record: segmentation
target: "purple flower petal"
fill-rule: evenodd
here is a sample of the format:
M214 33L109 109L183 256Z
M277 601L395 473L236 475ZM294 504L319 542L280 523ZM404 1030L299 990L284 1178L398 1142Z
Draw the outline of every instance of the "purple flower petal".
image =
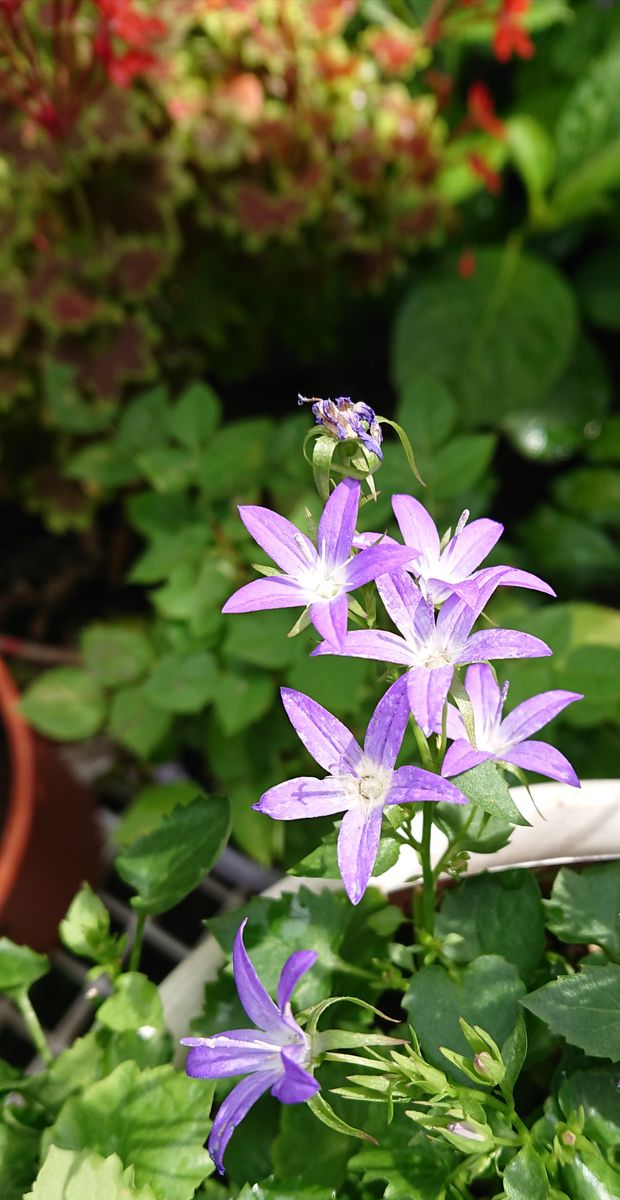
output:
M277 1001L280 1011L284 1010L289 1003L293 991L302 977L315 963L318 956L316 951L300 950L290 955L283 967L278 984L277 993Z
M443 638L449 639L453 644L462 645L467 637L475 621L486 605L496 586L494 580L489 580L485 583L477 586L477 596L468 595L464 600L456 596L450 597L444 604L437 617L437 628Z
M461 739L468 740L466 728L460 712L455 705L449 704L448 709L446 730L448 738L455 740ZM440 734L441 726L434 731Z
M272 1089L272 1095L282 1103L287 1104L299 1103L308 1100L320 1090L318 1082L295 1061L294 1050L284 1047L281 1053L281 1061L284 1071Z
M410 666L414 657L405 640L394 634L380 630L355 630L348 633L341 646L336 652L327 642L322 643L311 652L311 656L336 653L342 656L350 656Z
M363 754L356 740L346 726L321 705L303 693L287 688L281 688L282 701L288 717L298 736L310 754L321 767L331 773L344 770L353 771Z
M341 824L338 839L338 863L345 889L352 904L358 904L365 892L376 860L380 837L382 820L382 806L376 805L372 807L357 806L346 812Z
M300 587L295 581L283 576L272 576L252 581L240 588L227 600L222 609L222 613L239 613L301 606L305 607L311 598L306 590Z
M276 819L285 820L334 815L343 811L348 807L350 799L340 779L329 776L321 780L309 777L299 777L280 783L267 790L252 808Z
M581 786L579 780L569 761L554 747L542 741L525 741L502 755L502 760L524 769L533 771L550 778L577 787Z
M293 577L301 570L306 570L316 561L317 553L309 538L302 533L288 520L272 510L259 506L246 505L239 508L240 517L251 536L282 570Z
M557 689L542 693L528 699L516 706L514 710L508 714L501 726L502 738L513 743L519 742L536 732L549 722L568 705L584 697L580 694Z
M419 501L408 495L399 494L392 497L392 505L404 542L409 546L413 547L420 553L427 551L430 557L434 558L439 556L440 550L440 540L435 524L427 511Z
M336 487L328 499L319 522L318 533L318 551L330 567L345 563L350 555L359 505L360 481L346 478Z
M388 575L399 570L411 561L412 553L411 549L396 543L390 544L385 541L378 545L361 551L346 565L346 586L349 591L381 576Z
M341 646L347 633L348 615L348 602L345 592L329 601L318 602L311 605L310 614L312 622L320 635L330 644L337 648Z
M494 755L490 752L477 751L466 739L458 739L447 750L442 767L442 775L447 777L457 775L485 761L493 759Z
M431 669L420 667L410 669L407 676L409 704L414 717L426 736L441 725L443 709L453 677L453 666L446 666Z
M235 937L233 949L233 969L235 982L241 1003L249 1018L261 1029L265 1031L280 1029L283 1022L279 1011L260 980L245 949L243 938L243 932L247 921L247 917L241 924Z
M432 635L434 628L434 620L431 609L409 575L403 569L378 577L377 588L387 612L393 622L405 637L410 641L425 640Z
M274 1055L280 1051L278 1046L268 1043L259 1044L261 1035L259 1030L251 1031L232 1031L209 1038L195 1039L187 1058L185 1070L189 1076L200 1078L220 1078L262 1071L270 1068ZM239 1037L238 1032L251 1034L253 1042L248 1038Z
M394 772L391 787L385 802L387 804L401 804L405 803L431 801L458 803L467 803L467 799L458 788L440 776L421 768L405 766Z
M449 578L455 577L464 580L470 575L495 545L504 530L500 523L483 518L466 525L461 532L453 537L441 556L442 567L445 567Z
M222 1103L215 1117L208 1141L208 1150L219 1173L223 1173L223 1156L235 1128L240 1124L259 1097L279 1080L280 1073L279 1069L272 1072L262 1072L250 1075L235 1086Z
M498 724L501 711L502 694L491 669L487 664L476 664L468 668L465 678L465 688L473 706L474 724L477 744L483 746L485 739L485 734Z
M470 663L496 659L506 659L550 656L552 651L547 644L537 637L515 630L493 629L476 632L472 634L456 659L457 663Z
M513 586L543 592L552 596L556 595L554 589L546 582L530 572L507 566L499 566L481 569L473 577L474 581L480 584L486 583L490 579L497 578L496 586Z
M392 768L399 753L410 713L410 707L407 692L407 680L405 674L389 687L377 705L368 725L364 746L364 752L370 760L384 767Z
M356 533L353 540L353 547L357 550L368 549L380 544L383 545L398 546L402 545L397 540L386 534L375 532L364 532L362 533Z

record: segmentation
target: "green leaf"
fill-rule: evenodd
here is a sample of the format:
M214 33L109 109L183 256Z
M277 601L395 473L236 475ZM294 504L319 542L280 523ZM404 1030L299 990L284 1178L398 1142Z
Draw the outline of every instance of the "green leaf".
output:
M152 672L144 688L145 695L152 705L164 712L186 714L200 711L211 701L219 688L218 678L215 661L212 655L204 651L179 653L172 652L163 656Z
M84 883L72 902L66 915L59 925L59 935L65 946L75 954L89 959L104 966L115 960L119 961L124 941L111 934L109 913L100 899L93 891L88 883Z
M98 1200L155 1200L155 1195L150 1186L136 1187L134 1183L134 1169L130 1164L125 1171L121 1160L115 1152L106 1158L87 1149L81 1151L65 1150L52 1144L32 1189L23 1200Z
M108 625L100 624L90 626L81 634L81 649L86 665L99 682L106 686L114 686L133 682L145 673L152 659L152 649L148 638L143 632L120 625Z
M292 639L287 638L291 625L291 615L288 610L282 611L277 610L239 615L232 621L228 621L223 650L226 657L267 669L281 669L286 667L297 659L299 655L297 647Z
M600 946L616 961L620 960L620 928L618 915L620 911L620 862L605 863L578 872L565 868L559 871L554 882L550 900L545 903L548 928L563 941L570 943L594 943Z
M229 671L219 674L213 698L218 720L226 736L230 736L246 728L269 711L273 703L275 688L273 680L263 674L252 675L248 672L240 673Z
M620 1172L610 1165L597 1148L584 1146L569 1160L560 1164L559 1181L562 1187L568 1191L560 1194L568 1194L573 1200L617 1200L620 1196Z
M441 938L456 934L460 940L452 940L443 948L446 956L460 963L470 962L484 954L499 954L515 965L524 981L529 979L543 955L545 947L543 905L537 883L529 871L514 869L495 874L484 874L464 881L457 889L447 892L437 918L436 933Z
M287 1183L286 1178L278 1180L268 1180L252 1185L246 1183L236 1200L290 1200L294 1196L296 1200L334 1200L334 1192L332 1187L309 1186L305 1187L297 1182Z
M392 374L399 393L414 387L417 379L432 376L442 381L456 398L462 420L469 426L488 424L495 426L502 417L543 396L560 376L569 360L576 331L576 314L573 296L561 275L546 261L498 247L478 250L476 274L467 280L459 278L453 258L435 268L426 279L413 285L397 316L392 355Z
M104 697L97 682L89 672L80 668L67 666L55 668L42 674L26 689L21 702L21 710L34 727L48 736L64 740L78 740L92 736L100 727L104 719L105 711Z
M588 458L596 462L620 462L620 414L607 416L601 424L599 430L587 448Z
M424 464L434 450L445 442L454 431L458 415L456 402L444 384L431 375L417 380L406 389L400 401L397 412L397 419L409 435L415 450Z
M553 496L557 503L576 515L591 519L594 523L618 528L620 524L620 470L610 467L581 467L562 475L555 480L552 489Z
M547 1200L550 1194L548 1178L543 1162L534 1148L530 1145L522 1148L509 1162L503 1177L503 1186L508 1200Z
M555 146L546 129L533 117L525 113L509 116L506 127L509 151L527 189L531 212L535 219L538 214L543 215L544 207L543 196L553 178L555 169Z
M190 450L197 450L207 446L219 422L221 414L221 404L215 392L206 383L194 382L186 388L181 397L174 407L170 416L168 431L172 437Z
M556 979L523 998L521 1002L528 1010L548 1024L553 1033L562 1035L571 1045L578 1046L591 1056L620 1060L620 966L610 963L605 966L584 967L578 974Z
M585 1121L583 1130L584 1134L602 1148L613 1151L620 1143L620 1091L618 1087L618 1066L599 1066L577 1071L562 1082L559 1092L560 1105L565 1118L569 1120L583 1110Z
M269 464L270 443L273 433L273 423L267 419L257 418L233 422L225 426L214 434L208 451L200 465L200 483L204 496L209 499L218 499L231 496L240 491L247 493L256 483L262 481Z
M140 972L125 972L116 981L114 994L104 1001L97 1013L98 1022L118 1033L128 1030L149 1031L142 1034L147 1039L165 1026L163 1008L156 985Z
M473 487L487 470L494 454L498 438L493 434L473 434L456 437L436 452L432 466L429 470L427 483L435 498L443 500L450 499Z
M375 1142L374 1138L369 1134L350 1125L335 1112L321 1093L317 1093L307 1102L307 1106L317 1118L329 1128L339 1133L357 1138L364 1141Z
M380 1137L380 1146L363 1148L349 1159L348 1168L354 1175L360 1174L365 1185L369 1186L378 1181L387 1182L388 1186L383 1194L386 1200L443 1200L448 1179L460 1158L448 1145L418 1129L412 1135L410 1122L398 1112L392 1124Z
M287 872L291 875L310 878L340 878L340 871L337 858L337 831L326 835L318 846ZM391 831L386 830L381 837L376 859L372 873L373 877L380 876L398 863L402 844Z
M182 491L195 482L195 468L191 458L185 449L168 445L152 446L138 455L136 461L142 474L156 491L164 494Z
M37 953L26 946L16 944L4 936L0 940L0 993L15 996L24 991L29 989L34 982L49 972L50 966L47 956Z
M286 685L309 695L315 700L340 717L359 712L364 692L368 686L369 672L369 664L363 660L350 659L325 656L316 658L304 657L286 672Z
M36 1174L40 1157L40 1131L19 1121L19 1109L4 1099L0 1116L0 1194L3 1200L23 1200L25 1191L31 1184Z
M424 967L413 976L403 1002L428 1061L464 1083L465 1079L461 1072L451 1067L438 1049L442 1045L468 1057L469 1048L459 1023L461 1016L470 1024L480 1026L501 1046L513 1029L519 1012L518 1003L525 989L515 966L497 955L484 955L456 974L437 964Z
M499 817L516 825L526 826L530 823L522 816L512 798L507 784L497 765L488 760L455 777L452 781L475 806L494 817Z
M195 888L220 855L226 843L230 828L230 805L227 799L200 797L191 803L177 808L158 825L156 829L133 842L117 859L116 866L121 876L138 894L131 902L138 911L155 914L173 907Z
M105 1156L118 1153L124 1168L134 1166L136 1187L150 1186L157 1200L192 1200L196 1189L214 1168L203 1144L210 1125L208 1118L213 1092L213 1084L204 1080L192 1080L167 1065L141 1072L134 1062L123 1062L108 1076L86 1088L81 1095L67 1100L54 1123L48 1128L44 1137L44 1146L76 1151L87 1150Z
M506 1071L501 1087L505 1095L511 1096L526 1058L528 1042L526 1025L523 1016L519 1014L514 1028L501 1047L501 1055Z
M588 319L596 326L606 329L616 330L620 328L620 243L606 241L605 248L588 257L577 275L576 283L578 294Z
M435 818L440 829L451 839L458 838L459 849L481 853L494 853L508 844L513 830L513 824L490 815L479 808L473 809L469 806L449 804L437 804L435 808Z
M179 806L188 804L201 794L199 786L192 781L180 780L174 783L149 785L140 791L131 805L122 815L114 833L114 841L119 847L124 847L132 843L136 838L151 832L157 828L162 818L168 815Z
M123 688L114 695L111 706L109 722L110 732L123 744L140 757L148 758L164 738L171 724L171 716L153 705L146 694L144 684Z
M160 444L164 441L163 431L168 417L170 401L166 387L161 385L144 392L133 399L123 412L119 424L117 439L118 445L127 453L134 457L148 447Z
M74 370L66 365L50 360L44 365L43 384L45 402L51 416L53 425L70 433L85 435L100 432L110 424L115 411L113 405L90 398L86 400L80 395L74 381Z

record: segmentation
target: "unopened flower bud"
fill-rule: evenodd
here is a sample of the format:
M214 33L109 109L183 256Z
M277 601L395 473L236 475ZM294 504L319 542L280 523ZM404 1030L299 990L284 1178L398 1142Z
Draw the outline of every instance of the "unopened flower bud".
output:
M491 1054L487 1051L481 1051L474 1056L473 1062L475 1071L482 1078L490 1083L497 1084L504 1078L505 1070L503 1064L495 1060Z
M339 440L356 440L368 450L382 460L382 432L373 409L363 402L353 403L349 397L338 397L334 399L307 398L299 395L299 404L311 403L316 423L322 426L328 434Z
M564 1145L569 1146L575 1145L576 1141L576 1134L570 1130L566 1130L561 1134L561 1139Z
M476 1142L485 1142L486 1138L484 1134L470 1122L466 1121L456 1121L449 1124L447 1128L449 1132L463 1138Z

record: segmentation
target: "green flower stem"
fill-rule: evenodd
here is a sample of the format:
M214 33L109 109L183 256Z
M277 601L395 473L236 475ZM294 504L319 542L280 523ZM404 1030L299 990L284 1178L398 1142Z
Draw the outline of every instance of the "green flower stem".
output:
M54 1059L46 1040L44 1032L25 988L16 996L16 1001L32 1041L44 1063L49 1067Z
M129 963L128 971L138 971L144 935L146 919L146 912L139 912L138 914L134 937Z
M420 856L422 871L422 903L421 907L422 927L430 936L434 933L435 900L435 876L431 862L431 838L433 823L433 814L431 804L427 802L423 809L423 824L420 848Z

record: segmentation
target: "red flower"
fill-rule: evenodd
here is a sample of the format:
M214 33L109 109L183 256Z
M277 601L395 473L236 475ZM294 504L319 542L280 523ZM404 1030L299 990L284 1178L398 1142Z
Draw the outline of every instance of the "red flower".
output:
M476 153L470 153L467 160L472 170L483 182L488 191L495 196L500 193L503 185L501 177L482 156Z
M463 279L469 279L475 274L476 268L476 256L472 250L464 250L458 260L457 267L458 275Z
M470 87L467 97L467 103L469 115L474 125L486 132L491 136L501 139L505 137L506 130L504 124L495 114L494 102L488 89L484 83L477 81Z
M520 22L521 18L526 15L530 7L531 0L502 0L502 5L498 15L493 40L493 50L497 59L502 62L508 61L513 53L519 57L526 59L531 58L535 51L534 46L529 35Z

